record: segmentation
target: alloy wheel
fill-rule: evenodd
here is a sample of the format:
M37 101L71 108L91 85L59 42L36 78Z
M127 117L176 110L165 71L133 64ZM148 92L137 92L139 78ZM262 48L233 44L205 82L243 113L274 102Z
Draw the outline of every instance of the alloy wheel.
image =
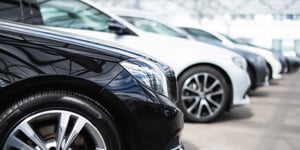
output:
M99 130L86 118L79 114L70 111L62 110L48 110L50 111L45 111L35 114L29 116L25 119L16 125L9 135L4 145L4 150L15 149L38 150L73 150L82 149L107 150L105 142Z
M225 100L225 96L224 87L218 78L212 74L208 73L196 73L186 79L182 87L181 92L181 99L184 109L186 113L194 118L200 119L207 118L213 116L218 112L221 111L221 108Z

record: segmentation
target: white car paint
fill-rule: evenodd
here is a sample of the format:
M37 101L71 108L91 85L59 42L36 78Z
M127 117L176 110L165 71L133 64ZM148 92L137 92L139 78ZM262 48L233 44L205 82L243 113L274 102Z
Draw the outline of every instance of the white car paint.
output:
M243 57L233 52L226 50L222 48L207 44L194 41L186 40L178 38L153 34L142 31L134 27L124 20L112 14L106 12L101 8L98 7L97 9L109 16L135 33L137 35L118 35L113 33L109 33L85 30L80 30L67 28L63 28L49 27L58 30L70 32L81 35L105 40L118 43L135 49L147 54L163 62L173 68L177 76L179 76L186 69L194 65L201 64L211 64L220 68L227 74L233 87L232 91L233 97L233 101L232 105L238 105L247 104L250 102L249 97L245 94L249 88L250 84L250 80L248 75L246 71L246 62ZM233 62L233 58L237 58L243 61L244 68L239 67L236 63ZM81 0L93 6L96 6L93 3L85 0Z

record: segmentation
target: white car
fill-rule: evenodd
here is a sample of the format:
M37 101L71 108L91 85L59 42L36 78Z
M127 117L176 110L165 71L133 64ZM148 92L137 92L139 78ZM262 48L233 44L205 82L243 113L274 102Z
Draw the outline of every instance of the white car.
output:
M156 58L173 68L178 78L178 82L180 87L179 92L180 96L178 106L184 111L186 119L197 122L205 122L210 121L218 117L224 110L229 110L232 105L240 105L250 103L247 94L250 84L250 80L246 70L247 65L245 59L236 53L217 47L208 44L153 34L142 31L134 27L124 20L112 14L105 12L101 9L91 2L83 0L71 0L67 1L55 0L49 0L42 3L36 3L34 9L35 14L40 14L39 19L37 15L33 16L35 22L34 24L46 26L53 29L65 31L87 36L106 40L119 43L128 47L131 47Z
M200 27L196 27L182 26L183 27L179 27L184 30L190 34L197 36L197 34L201 34L202 35L206 33L213 35L213 37L210 37L211 40L220 42L226 46L232 48L236 48L242 50L249 51L257 54L263 57L266 61L269 68L269 74L270 72L269 79L281 79L282 77L281 73L283 69L282 67L283 67L276 55L274 55L274 53L265 49L260 48L246 45L242 44L236 43L229 37L225 35L211 31L204 29Z

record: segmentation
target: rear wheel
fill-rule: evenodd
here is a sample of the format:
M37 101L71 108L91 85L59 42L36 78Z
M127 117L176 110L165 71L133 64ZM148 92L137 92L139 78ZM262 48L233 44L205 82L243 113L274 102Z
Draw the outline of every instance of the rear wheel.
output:
M8 109L1 115L0 126L0 141L1 149L8 150L22 149L35 150L88 150L92 149L97 150L121 150L121 140L116 127L112 119L109 114L102 106L92 99L80 94L71 92L51 91L49 92L43 92L31 95L21 99Z
M178 105L181 108L185 115L186 120L197 122L208 122L213 120L217 118L224 110L228 104L229 96L229 89L226 81L223 75L216 69L211 67L205 66L195 67L190 69L184 73L179 79L179 93L180 97Z

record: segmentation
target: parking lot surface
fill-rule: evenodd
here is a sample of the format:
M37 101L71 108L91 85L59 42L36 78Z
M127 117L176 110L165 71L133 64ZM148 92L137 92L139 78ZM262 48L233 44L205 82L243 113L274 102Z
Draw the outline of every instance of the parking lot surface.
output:
M285 75L282 80L272 83L271 86L258 88L257 90L250 93L251 104L245 106L233 108L231 111L226 113L215 122L203 124L195 123L185 123L185 127L183 131L183 142L187 150L300 150L300 72Z

